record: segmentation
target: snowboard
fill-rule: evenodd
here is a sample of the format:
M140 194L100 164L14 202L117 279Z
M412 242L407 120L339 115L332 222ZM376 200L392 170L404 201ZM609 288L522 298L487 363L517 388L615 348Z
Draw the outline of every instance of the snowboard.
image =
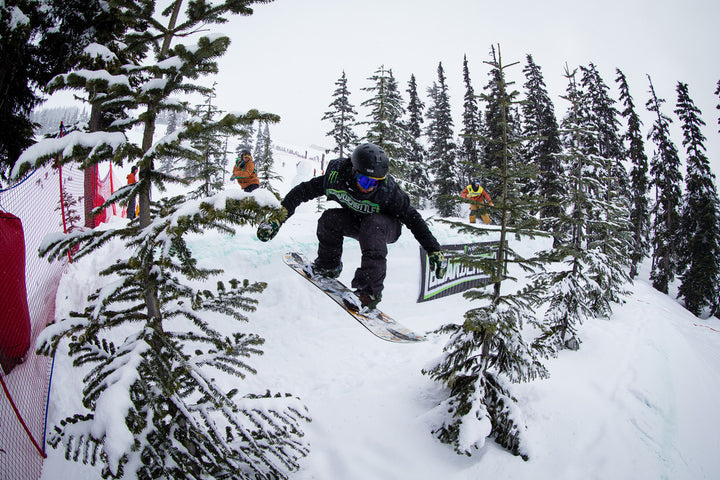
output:
M376 308L363 308L358 298L352 290L336 279L312 275L311 263L302 253L290 252L285 254L284 260L287 265L324 292L362 325L377 337L390 342L401 343L413 343L427 340L425 336L413 332Z

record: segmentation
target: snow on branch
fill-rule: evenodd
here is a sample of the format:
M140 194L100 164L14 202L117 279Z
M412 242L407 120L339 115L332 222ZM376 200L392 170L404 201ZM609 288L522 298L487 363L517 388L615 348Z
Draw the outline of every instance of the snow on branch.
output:
M11 18L9 23L10 27L10 30L14 30L20 26L28 25L30 23L30 19L16 6L13 6L11 13Z
M80 69L64 74L59 75L53 78L48 84L48 88L53 89L58 89L67 86L80 86L94 82L104 82L110 87L124 87L130 90L130 83L127 75L113 75L104 69L96 70Z
M54 156L60 155L71 157L75 152L75 148L89 149L88 157L92 157L96 152L104 148L110 148L113 152L128 141L122 132L88 132L74 131L62 137L45 139L31 146L20 155L11 173L11 178L16 179L29 168L35 168L41 166Z
M106 62L109 62L117 60L117 57L111 50L104 46L96 43L91 43L84 48L83 52L91 58L97 58L101 59Z

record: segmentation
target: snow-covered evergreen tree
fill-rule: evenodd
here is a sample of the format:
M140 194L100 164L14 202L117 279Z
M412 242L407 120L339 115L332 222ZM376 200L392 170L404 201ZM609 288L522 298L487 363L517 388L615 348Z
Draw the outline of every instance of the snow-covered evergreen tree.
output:
M277 181L281 181L282 177L278 175L274 169L274 162L271 136L268 122L264 122L264 125L259 126L258 131L262 131L262 135L258 137L258 141L255 151L259 153L260 159L255 158L256 172L260 181L260 186L266 189L277 193L272 184Z
M6 180L18 157L22 151L33 143L34 127L29 115L41 101L41 90L54 75L63 71L63 67L74 60L74 55L68 51L79 47L71 41L76 35L85 31L85 25L66 21L57 9L63 3L49 0L44 2L28 1L0 2L0 58L2 62L0 77L0 90L2 97L0 104L0 181ZM99 14L100 1L87 1L80 15L87 14L89 19L94 14ZM64 55L55 55L64 49ZM58 122L54 126L54 132L58 127Z
M558 155L561 149L560 136L553 103L548 93L540 67L534 61L531 55L526 55L526 65L523 70L526 80L525 85L525 103L521 104L522 118L522 136L527 137L534 137L538 140L528 142L524 155L527 161L537 167L538 173L537 179L529 184L534 188L525 190L527 194L539 195L545 200L539 211L541 221L541 229L550 233L557 225L557 219L560 215L559 198L565 188L560 179L564 172Z
M595 133L593 137L587 137L586 153L596 156L597 163L594 174L603 187L594 200L598 206L589 220L587 233L588 250L592 251L596 245L600 255L592 267L593 280L600 286L595 299L594 310L597 315L608 315L611 310L610 302L621 302L626 291L624 286L629 279L626 271L630 264L629 253L632 247L631 225L629 221L630 192L627 171L622 163L624 151L619 132L618 113L614 106L615 101L608 94L608 88L600 76L592 62L588 67L581 67L582 75L581 85L584 91L583 97L590 112L589 120Z
M68 106L63 107L43 108L35 111L31 114L30 119L33 123L38 124L35 135L47 135L45 134L56 135L59 131L59 127L61 123L67 128L71 128L79 123L86 123L90 120L87 110L76 107Z
M169 134L174 133L178 127L178 117L177 112L174 111L169 113L168 119L168 123L166 131L166 135Z
M61 225L68 234L81 228L82 224L82 219L78 209L78 200L69 192L64 188L61 195L61 200L55 210L61 213L61 217L63 221Z
M720 297L719 295L712 310L712 315L720 319ZM717 84L717 88L714 93L720 98L720 79ZM718 117L718 127L719 125L718 133L720 133L720 117ZM715 109L720 110L720 101Z
M347 83L347 78L344 70L341 76L335 84L337 87L333 94L334 99L329 106L331 110L327 111L321 119L331 121L333 128L326 134L335 141L335 147L332 151L337 153L340 158L348 157L354 148L359 143L359 139L353 130L356 120L357 113L349 100L350 94Z
M630 253L631 268L629 277L634 278L637 274L638 265L649 253L650 210L649 197L648 161L642 136L641 127L642 123L636 111L626 78L622 71L617 69L617 81L620 92L620 100L625 108L621 113L627 122L627 130L624 136L626 156L632 165L630 177L630 195L631 199L630 218L632 237L632 249Z
M226 162L225 139L224 135L220 132L209 129L199 134L191 143L193 150L187 153L195 153L187 158L185 171L186 179L199 180L201 184L193 194L198 197L208 197L222 190L224 182L225 166ZM211 102L216 96L214 87L202 94L205 99L203 103L197 106L195 117L203 123L212 124L221 113L219 108Z
M509 193L517 187L518 175L525 177L527 167L516 163L513 153L517 150L520 139L511 139L506 124L499 137L488 139L499 145L501 153L500 166L493 174L502 194L497 196L495 203L501 212L500 243L497 255L491 259L475 254L461 255L453 261L472 267L480 268L492 275L493 291L470 290L464 294L467 299L488 302L466 312L464 324L449 324L442 327L441 332L450 334L444 353L434 366L423 372L449 388L449 397L436 408L439 418L432 433L443 442L452 445L457 453L469 455L483 446L486 438L490 437L516 455L528 458L524 437L526 428L522 414L511 392L511 383L527 381L548 375L539 358L543 352L524 342L521 327L537 322L533 307L538 298L531 288L512 293L502 292L502 287L510 278L506 276L506 261L528 270L539 265L536 259L524 259L505 242L510 236L535 235L538 221L526 214L529 205L517 203L518 196ZM503 65L499 47L490 65L496 71L498 115L505 118L519 92L508 90L505 69L513 65ZM463 231L480 233L486 231L473 225L455 225ZM510 216L519 217L510 225Z
M462 183L469 182L470 178L474 176L480 164L480 151L481 117L478 102L478 98L474 91L471 81L467 59L464 55L463 66L463 79L465 87L464 103L463 104L462 130L460 135L462 139L461 145L459 149L460 165L460 169L462 173L460 181Z
M719 79L717 86L716 91L715 89L715 94L719 96L720 98L720 81ZM717 103L719 104L715 107L719 110L720 110L720 103ZM720 127L720 116L718 119L718 123L719 127ZM720 128L719 128L718 132L720 133Z
M680 158L676 147L672 140L669 127L672 120L660 111L665 100L656 95L652 81L648 75L650 87L650 97L645 107L657 117L647 137L656 145L650 165L651 181L655 188L655 202L651 211L653 215L651 244L653 248L651 278L654 288L664 293L668 293L670 284L674 279L677 268L680 228L680 217L681 187Z
M483 127L485 140L483 144L482 166L476 174L483 179L483 186L494 200L498 196L508 195L513 196L513 202L520 206L524 201L529 209L532 204L532 210L528 210L527 214L535 215L539 206L535 198L530 198L527 192L523 190L528 183L536 180L538 171L537 166L530 164L526 158L521 158L527 149L518 139L521 138L518 105L513 104L506 108L501 105L503 101L503 93L498 90L499 85L504 82L509 86L515 83L506 79L499 81L500 73L492 65L497 64L497 53L494 46L490 50L491 61L484 62L491 66L489 74L490 79L480 97L484 102L485 106ZM502 189L499 172L502 171L505 152L502 145L495 139L502 138L503 135L507 135L514 149L512 153L516 165L527 164L529 168L524 170L525 175L516 175L517 186L522 188L514 188L507 192ZM517 221L521 216L515 215L510 217L511 222Z
M489 78L488 82L485 86L481 95L485 108L483 113L484 117L483 127L484 131L484 135L487 139L494 138L500 138L505 130L512 131L513 127L509 124L514 124L515 122L511 115L511 109L507 111L507 119L508 125L503 125L500 104L500 95L497 89L499 72L495 69L491 68L488 74ZM503 153L500 145L495 142L488 141L483 142L483 153L482 157L483 167L485 171L500 168ZM493 179L485 179L484 187L493 198L499 194L499 185L496 185ZM493 61L496 59L497 53L494 46L491 48L490 55Z
M622 162L624 158L624 151L620 129L619 114L615 106L616 101L609 96L609 88L600 75L595 65L591 62L588 67L580 67L582 72L582 85L588 95L590 106L599 136L598 141L598 154L608 159L608 164L606 168L608 195L619 195L629 198L630 186L627 172Z
M602 315L607 316L612 310L611 302L615 301L622 288L610 288L606 279L615 274L625 282L627 278L615 257L621 254L598 241L597 232L602 231L617 225L619 213L607 215L616 210L605 194L604 173L608 159L597 154L600 135L592 111L592 102L587 93L578 88L575 72L566 67L565 76L569 84L564 99L571 103L561 125L562 151L557 157L563 162L563 172L559 179L565 187L559 195L558 219L566 235L555 242L551 250L542 254L563 266L535 275L538 287L543 293L542 300L548 304L544 317L543 334L536 339L537 344L555 352L565 348L578 349L581 341L577 334L577 327L586 318Z
M402 177L404 181L403 188L409 195L414 206L420 208L432 198L432 189L429 172L429 168L426 162L427 153L422 140L422 129L424 104L418 95L416 77L412 74L406 91L409 99L407 110L408 117L405 121L405 127L408 134L406 137L408 144L404 149L406 153L406 165L407 170Z
M445 217L455 216L458 212L457 205L457 198L462 188L457 163L456 145L454 141L453 124L449 94L443 67L441 61L437 67L438 79L428 90L430 98L430 104L426 114L428 121L426 132L428 140L428 162L433 175L433 181L435 188L435 206L440 216Z
M130 8L142 9L142 6L128 7L121 2L90 2L97 5L95 12L85 10L83 2L76 0L71 0L61 8L70 23L82 24L82 33L75 38L75 44L72 48L75 52L70 74L57 76L48 84L48 90L52 92L59 88L68 87L85 90L84 100L90 105L90 115L87 130L91 132L124 129L123 122L129 122L126 110L134 100L125 95L123 82L127 79L122 67L138 63L147 53L148 45L138 41L130 45L125 42L126 31L130 33L147 29L147 22L142 16L126 15L126 10ZM84 175L84 189L85 207L84 216L86 228L94 228L95 224L92 211L95 199L93 168L86 168Z
M156 169L163 173L172 176L178 175L183 176L187 175L187 162L179 161L177 157L173 155L158 155ZM168 122L165 134L167 136L174 134L183 124L189 117L184 109L182 110L161 111L161 115L166 117ZM189 150L188 154L192 153Z
M235 151L236 156L239 156L241 151L244 150L253 151L253 138L255 135L255 129L254 124L246 126L245 130L238 135L238 142Z
M704 143L706 139L701 130L705 123L700 117L701 113L690 97L687 84L679 82L677 86L678 97L675 112L681 121L683 134L683 145L687 152L685 186L685 193L682 206L679 237L682 243L679 252L679 271L681 282L678 292L678 297L683 299L688 310L698 317L706 307L714 307L720 294L720 202L715 184L715 176L711 170Z
M363 140L377 145L385 151L390 160L390 174L403 171L398 167L397 162L403 161L406 156L403 147L407 133L402 122L404 111L403 101L391 69L386 69L383 64L369 79L374 85L361 89L373 95L360 105L370 109L369 120L357 123L369 126Z
M263 163L265 159L264 158L266 151L265 144L266 146L267 141L265 137L265 131L262 124L259 124L257 133L255 141L255 147L253 151L253 159L256 165Z
M150 203L151 186L180 180L155 170L154 161L164 154L184 159L192 142L209 131L236 135L253 121L276 122L279 117L252 110L243 115L228 114L211 123L191 118L175 133L154 141L157 112L179 104L172 94L208 91L187 81L218 70L214 60L226 51L230 39L216 34L202 35L195 44L172 44L203 25L225 22L228 14L252 14L251 3L245 0L213 4L200 0L189 3L183 13L183 0L175 0L168 9L156 13L153 1L118 3L122 16L145 22L147 28L127 32L121 46L135 52L136 63L123 65L121 75L102 70L79 70L57 78L54 87L94 88L95 84L107 90L112 107L117 109L119 97L128 111L142 109L141 115L113 123L110 131L74 132L51 144L41 142L26 151L14 172L16 176L29 166L51 162L60 150L64 152L63 162L78 162L87 167L108 159L120 165L129 160L140 165L139 183L117 191L100 209L139 193L140 218L114 229L99 231L89 230L55 238L43 245L42 254L54 260L77 246L76 261L114 239L124 242L128 255L101 272L111 280L89 297L86 307L44 330L38 345L43 352L52 353L63 339L69 339L69 351L78 365L92 366L84 381L83 403L87 410L67 418L54 428L48 443L66 449L68 457L91 464L102 462L105 477L154 478L286 478L307 451L300 428L306 410L299 400L284 394L253 393L239 381L254 370L247 358L260 353L262 339L220 319L224 316L241 323L256 306L255 296L266 286L261 283L223 278L212 288L209 281L223 272L199 267L184 237L211 229L232 233L234 225L257 224L267 218L281 219L280 209L239 191L240 197L221 195L200 201L181 196ZM141 146L129 142L122 131L135 123L145 127ZM219 374L236 378L237 388L226 390L214 381Z
M417 141L416 149L411 152L410 159L415 160L424 157L427 153L420 141L422 134L422 125L424 122L423 114L425 106L418 94L416 77L413 73L411 75L406 92L408 95L408 106L406 110L409 118L406 122L406 129L413 139Z

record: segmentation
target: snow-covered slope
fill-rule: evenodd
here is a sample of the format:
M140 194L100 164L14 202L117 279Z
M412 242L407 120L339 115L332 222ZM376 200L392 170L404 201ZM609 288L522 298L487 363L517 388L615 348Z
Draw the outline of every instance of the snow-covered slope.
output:
M288 392L300 397L309 409L313 419L304 429L312 450L294 479L496 479L713 479L720 478L720 456L716 455L720 412L720 320L699 320L688 313L673 299L657 292L648 285L646 270L630 289L632 293L609 319L588 319L578 330L583 342L578 352L564 352L546 362L551 378L514 386L517 400L526 417L530 459L527 463L490 442L472 457L459 456L430 434L434 408L448 393L420 372L441 354L446 338L433 334L422 344L390 344L374 337L318 290L289 269L282 261L283 252L298 249L314 259L316 244L317 201L301 206L272 242L260 243L251 227L240 228L234 237L211 233L192 240L192 247L203 266L221 266L229 276L269 282L257 311L243 328L265 337L264 355L249 360L259 373L243 382L242 390ZM431 331L448 322L462 322L462 314L473 305L458 295L416 304L419 280L418 244L406 229L398 242L390 247L388 276L381 308L415 331ZM58 314L78 309L87 293L98 284L93 273L124 251L110 244L103 255L73 264L58 293ZM60 352L57 356L51 394L49 426L77 410L83 382ZM294 183L310 177L321 164L276 150L276 169L286 180L279 189L283 195ZM98 469L63 460L63 452L50 449L42 479L73 478L77 480L98 478ZM346 240L342 281L349 282L361 256L356 241ZM474 241L437 222L430 226L442 244ZM541 247L541 243L524 242L518 248L530 250Z

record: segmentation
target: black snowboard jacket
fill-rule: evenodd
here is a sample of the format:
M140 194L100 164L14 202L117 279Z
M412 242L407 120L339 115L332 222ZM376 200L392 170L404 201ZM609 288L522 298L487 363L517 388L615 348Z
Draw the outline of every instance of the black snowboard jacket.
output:
M357 189L352 166L350 159L338 159L330 161L324 175L299 184L292 189L281 202L288 212L288 217L292 215L297 207L302 203L324 195L329 199L338 202L341 206L354 212L360 221L361 216L379 213L394 217L410 229L416 239L426 252L431 253L440 250L439 243L430 231L424 220L417 210L411 205L408 195L400 188L392 177L388 175L372 192L362 193Z

